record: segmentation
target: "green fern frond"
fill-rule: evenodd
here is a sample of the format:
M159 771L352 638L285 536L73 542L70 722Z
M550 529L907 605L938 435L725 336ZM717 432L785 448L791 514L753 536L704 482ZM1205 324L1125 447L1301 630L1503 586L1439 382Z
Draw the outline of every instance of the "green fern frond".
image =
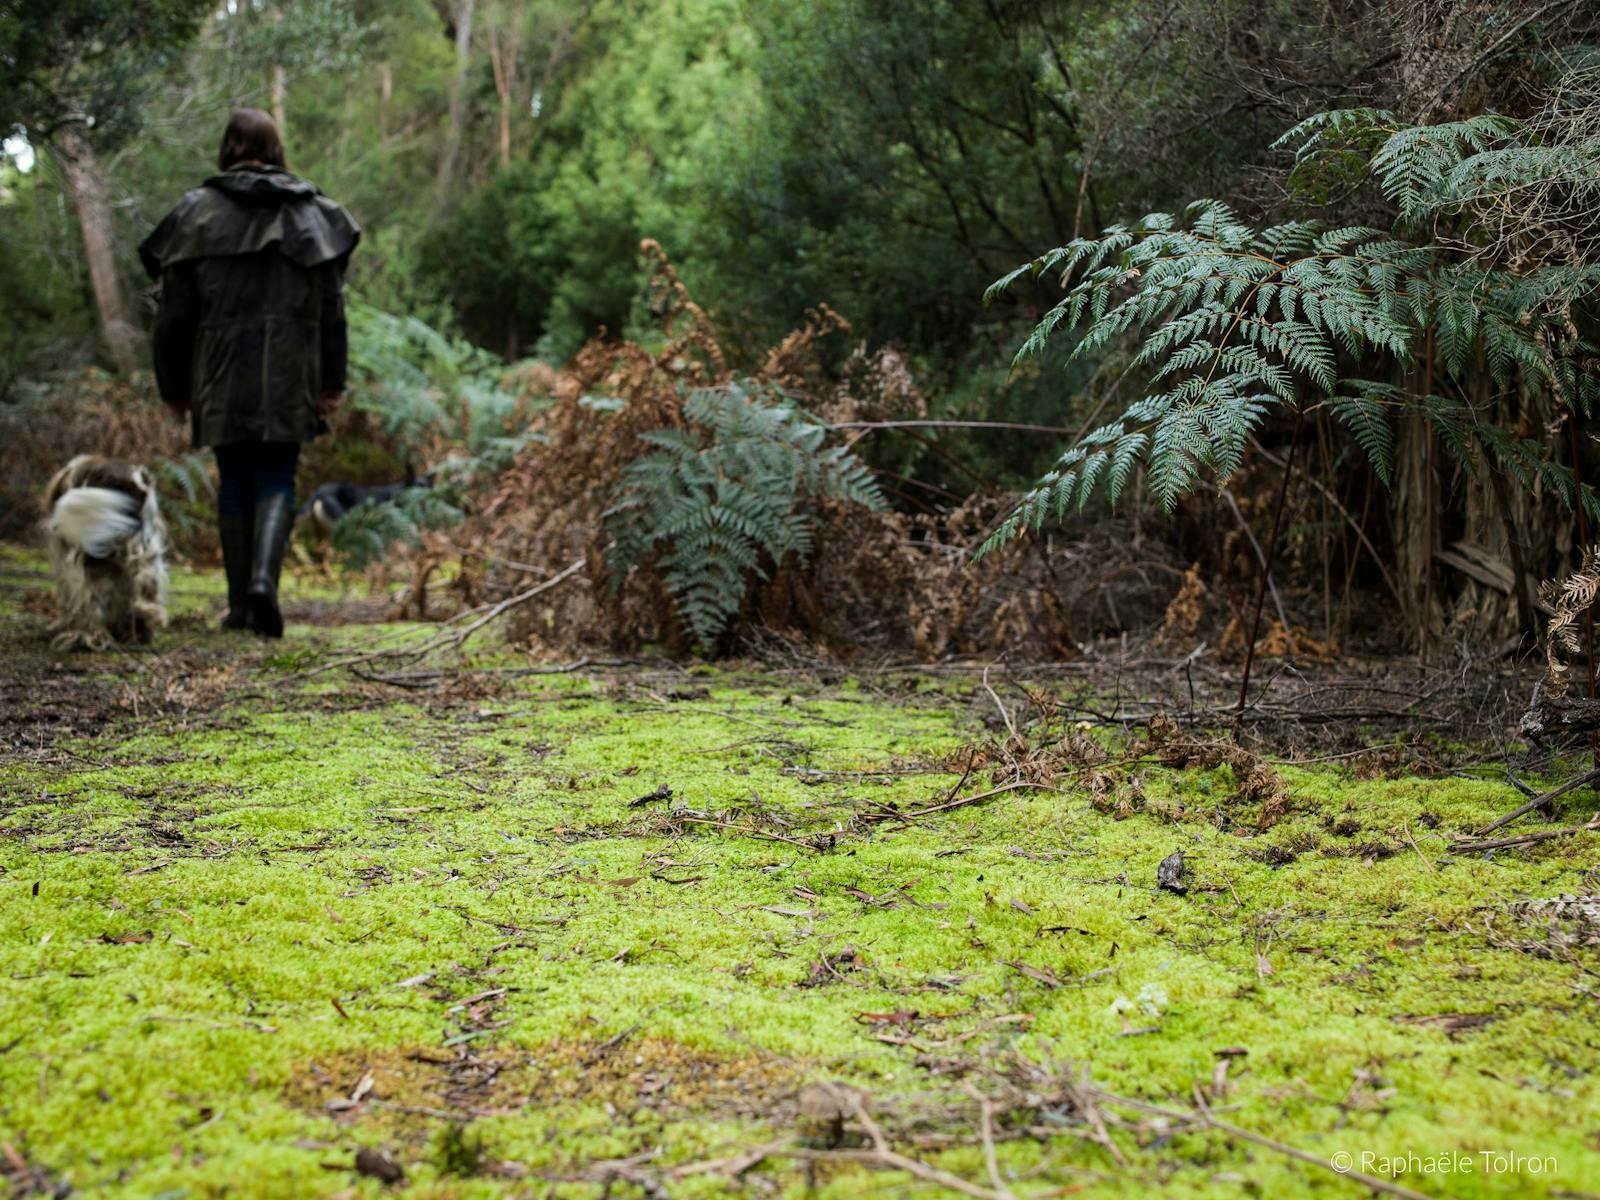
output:
M660 429L640 435L653 450L625 467L620 494L605 516L613 541L609 557L613 586L649 558L674 599L679 614L703 650L709 650L742 606L749 579L767 579L770 569L791 553L803 561L812 550L816 517L810 503L826 497L880 509L884 498L869 469L845 447L824 445L830 430L777 393L764 397L737 384L690 393L682 407L691 429Z
M1591 138L1553 161L1531 125L1493 114L1432 126L1404 126L1388 111L1350 108L1304 120L1277 142L1303 166L1325 155L1354 156L1400 215L1394 231L1295 220L1256 230L1220 201L1196 201L1179 216L1161 213L1061 246L995 283L991 297L1028 274L1059 268L1065 293L1025 340L1018 357L1040 353L1065 329L1076 334L1069 357L1086 359L1132 342L1132 365L1148 372L1147 391L1115 421L1068 450L985 541L980 555L1087 502L1097 486L1116 499L1142 461L1156 499L1169 510L1206 469L1225 474L1238 468L1252 436L1275 409L1325 404L1387 483L1393 476L1396 412L1417 413L1438 432L1448 453L1469 470L1481 459L1572 506L1590 501L1546 450L1481 422L1459 404L1370 378L1413 374L1418 348L1429 345L1443 374L1459 382L1483 366L1502 388L1528 379L1558 387L1564 401L1587 413L1600 399L1597 373L1581 366L1572 307L1600 293L1600 264L1560 261L1519 272L1413 235L1489 193L1554 177L1581 191L1600 177L1600 142Z
M1330 406L1364 451L1374 471L1386 486L1393 480L1395 437L1389 410L1397 401L1398 390L1390 385L1366 381L1353 381L1348 385L1356 389L1353 395L1330 397Z

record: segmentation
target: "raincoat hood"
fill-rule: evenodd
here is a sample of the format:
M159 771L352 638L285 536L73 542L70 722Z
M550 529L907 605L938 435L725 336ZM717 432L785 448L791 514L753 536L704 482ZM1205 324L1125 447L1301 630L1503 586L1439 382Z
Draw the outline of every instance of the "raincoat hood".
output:
M288 201L312 198L321 194L315 185L281 168L264 165L239 165L206 179L203 186L220 190L237 200L249 204L280 204Z
M207 179L202 187L190 191L139 248L141 261L151 278L158 278L174 264L194 259L252 254L271 248L306 269L347 259L359 240L360 227L341 206L321 194L314 185L283 169L259 164L243 164Z

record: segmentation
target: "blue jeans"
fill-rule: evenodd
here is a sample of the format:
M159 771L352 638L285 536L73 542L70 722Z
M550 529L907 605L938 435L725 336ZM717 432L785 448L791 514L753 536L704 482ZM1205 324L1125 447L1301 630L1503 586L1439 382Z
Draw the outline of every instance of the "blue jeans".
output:
M260 442L219 445L214 450L219 469L217 507L219 516L251 517L258 502L274 494L287 494L292 507L295 493L295 478L300 448L300 443L272 443Z

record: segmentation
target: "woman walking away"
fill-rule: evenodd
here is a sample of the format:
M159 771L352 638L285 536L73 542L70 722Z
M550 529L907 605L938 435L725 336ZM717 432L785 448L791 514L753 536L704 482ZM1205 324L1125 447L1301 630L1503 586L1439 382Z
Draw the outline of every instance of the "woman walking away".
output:
M161 398L177 412L190 414L194 445L214 448L220 475L217 508L228 590L226 629L253 629L269 638L282 637L277 581L295 510L295 473L301 444L324 430L344 391L348 346L341 288L344 270L361 230L345 210L286 169L281 137L271 117L257 109L242 109L232 114L221 142L218 174L188 193L139 248L144 268L163 285L154 334L154 361Z

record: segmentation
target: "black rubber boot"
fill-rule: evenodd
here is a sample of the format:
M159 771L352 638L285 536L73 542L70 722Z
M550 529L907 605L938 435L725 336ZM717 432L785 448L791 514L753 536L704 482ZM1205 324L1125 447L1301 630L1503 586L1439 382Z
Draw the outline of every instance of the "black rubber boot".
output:
M250 627L251 614L248 594L252 565L252 552L253 532L251 519L243 515L219 515L218 522L225 573L227 581L228 611L220 626L225 630L244 630Z
M253 539L253 562L248 590L248 598L254 630L269 638L281 638L283 631L283 621L278 602L278 583L283 559L294 517L293 496L285 493L274 493L256 502Z

